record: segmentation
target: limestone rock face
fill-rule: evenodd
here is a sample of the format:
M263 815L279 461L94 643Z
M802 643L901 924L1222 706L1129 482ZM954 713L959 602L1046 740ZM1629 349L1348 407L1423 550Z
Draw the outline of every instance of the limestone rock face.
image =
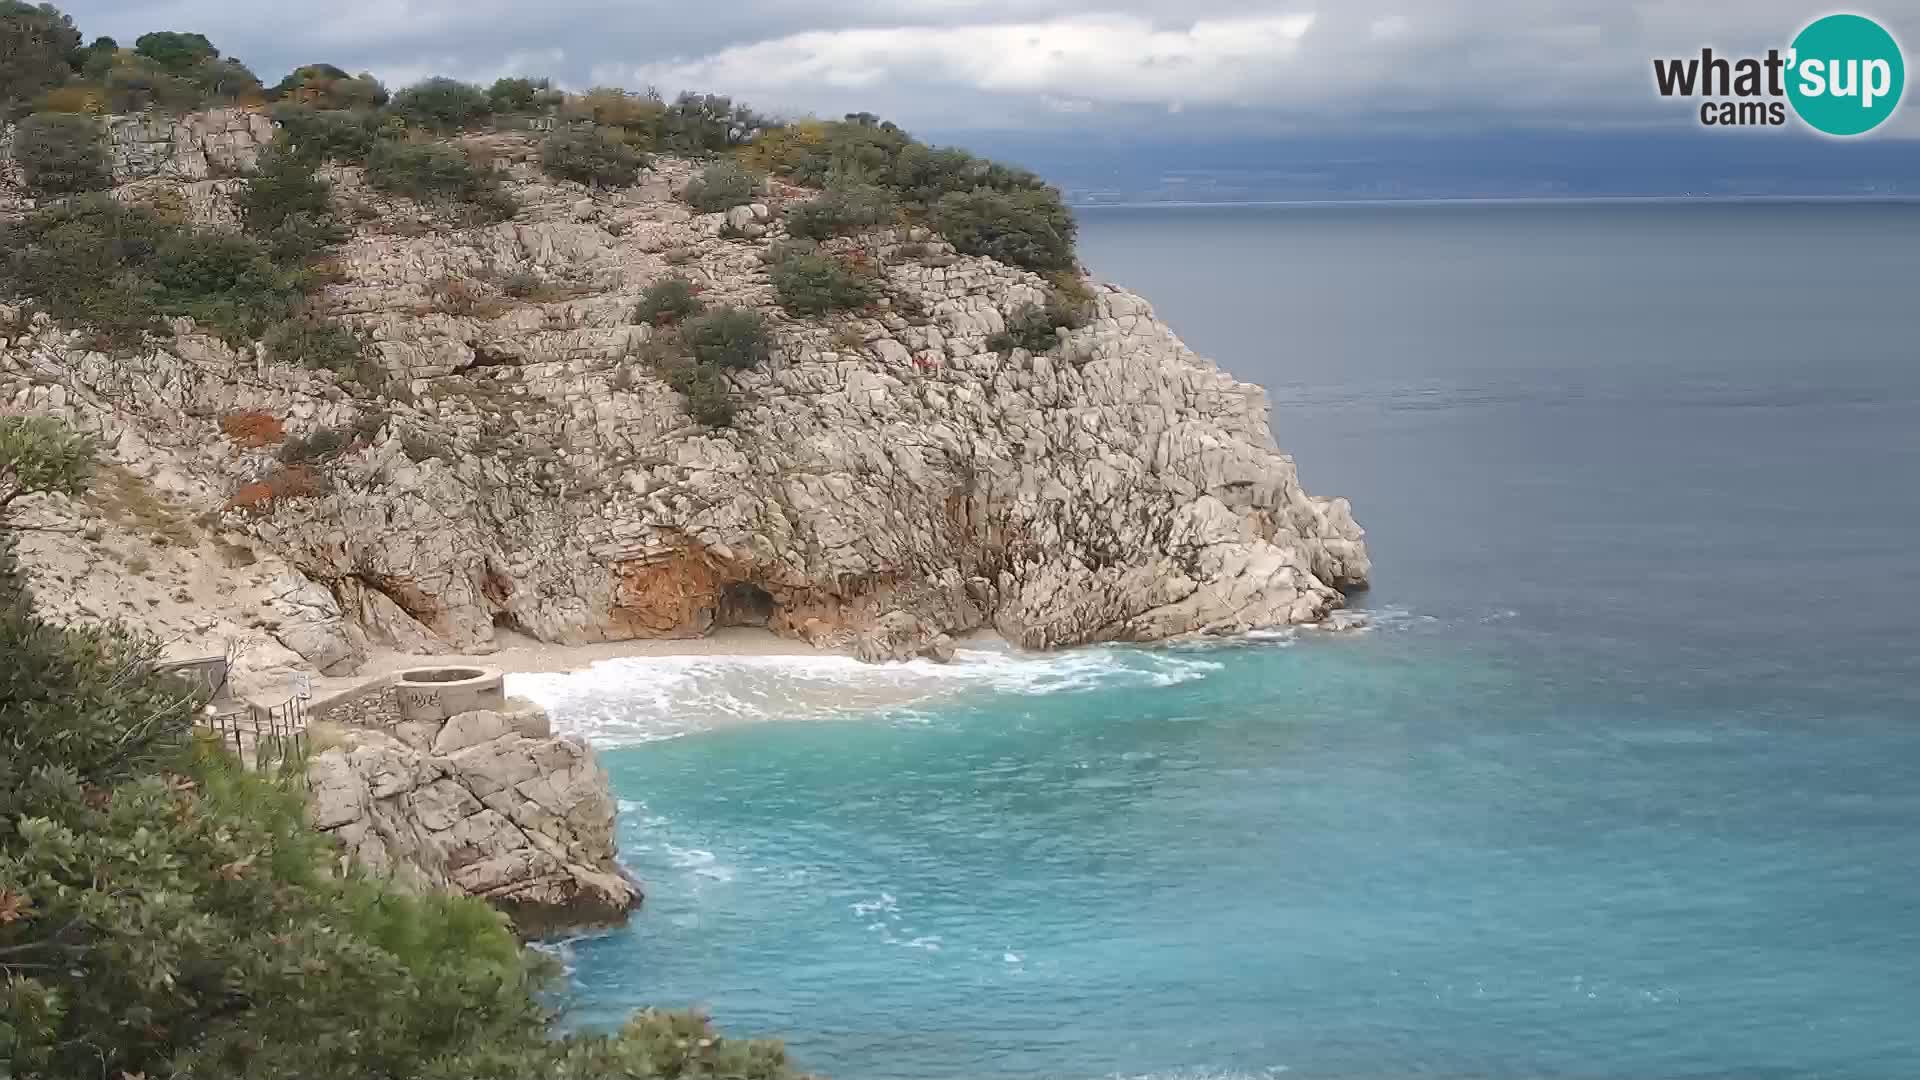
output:
M987 626L1030 648L1221 633L1324 619L1369 572L1363 535L1345 500L1310 497L1268 430L1266 396L1189 350L1138 295L1089 280L1090 318L1044 354L987 347L1012 313L1047 296L1047 279L988 259L962 256L924 229L900 229L827 244L875 273L885 300L863 311L799 320L778 308L765 263L796 190L723 214L696 214L675 198L697 166L664 157L632 188L601 193L541 176L532 143L497 135L493 157L522 211L503 225L455 229L416 205L370 192L356 168L330 169L337 200L355 205L356 236L340 249L326 307L365 336L388 385L382 395L220 344L181 319L171 342L147 355L109 360L44 324L0 347L0 401L45 400L48 386L64 388L60 411L87 429L138 432L141 446L208 490L228 491L274 472L273 447L244 449L219 436L219 417L251 410L282 418L290 435L352 427L358 437L327 465L329 491L227 513L220 519L333 595L332 609L298 592L280 638L315 664L351 664L324 628L344 622L346 646L486 652L503 626L555 643L702 635L715 626L746 622L877 660L944 653L948 636ZM630 318L641 290L670 273L695 281L705 301L761 310L774 336L772 361L730 376L739 413L732 429L702 428L641 355L657 330ZM224 181L180 182L202 218L217 223ZM465 299L450 303L447 282L463 282Z
M460 714L440 724L398 724L344 729L341 744L314 755L307 771L309 821L339 840L343 858L412 889L459 891L493 902L510 913L524 933L556 926L618 922L641 901L640 889L615 865L614 811L605 776L583 741L552 736L545 714L529 706L502 713L487 711Z
M110 169L116 182L156 177L188 181L206 180L219 175L233 176L255 167L260 151L273 141L274 123L264 112L238 108L220 108L176 117L159 113L109 118L107 125Z

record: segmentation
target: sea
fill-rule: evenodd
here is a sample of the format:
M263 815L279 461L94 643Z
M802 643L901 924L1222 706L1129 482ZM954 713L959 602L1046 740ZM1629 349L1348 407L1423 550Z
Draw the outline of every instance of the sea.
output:
M547 943L565 965L564 1025L606 1028L642 1005L703 1007L727 1033L780 1036L801 1068L841 1080L1152 1077L1329 1080L1909 1080L1920 1075L1920 205L1696 201L1095 208L1080 212L1082 256L1096 274L1145 295L1193 348L1270 391L1272 430L1311 493L1347 495L1368 535L1376 579L1352 604L1369 622L1361 631L1281 630L1220 642L1025 654L971 642L955 664L874 668L831 657L638 659L512 681L600 747L619 802L621 852L649 896L629 927Z

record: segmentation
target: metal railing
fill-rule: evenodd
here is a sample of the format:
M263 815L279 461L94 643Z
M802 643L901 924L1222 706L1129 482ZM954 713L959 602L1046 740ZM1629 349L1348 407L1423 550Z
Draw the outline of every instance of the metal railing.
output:
M310 747L305 699L297 693L279 706L262 706L234 698L228 685L230 660L222 655L156 664L156 669L187 681L196 691L196 725L212 734L222 746L231 749L242 762L256 769L280 768L303 763Z
M238 711L208 710L201 715L200 726L210 731L221 745L229 748L244 762L258 769L286 766L304 761L311 746L304 701L296 696L278 706L268 707L249 705Z

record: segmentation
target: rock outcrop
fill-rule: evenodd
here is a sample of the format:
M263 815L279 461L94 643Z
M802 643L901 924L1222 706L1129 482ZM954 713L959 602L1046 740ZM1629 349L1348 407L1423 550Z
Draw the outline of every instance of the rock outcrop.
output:
M339 840L343 858L411 889L461 892L488 900L509 913L522 933L538 933L555 926L616 923L641 902L640 889L615 865L615 808L607 792L606 776L583 741L553 735L545 713L529 705L511 702L509 710L465 712L441 722L404 722L391 709L361 707L356 726L325 725L316 736L339 744L315 752L307 768L310 822Z
M501 627L558 643L700 635L717 625L748 622L875 660L944 652L947 636L987 626L1025 647L1145 640L1321 620L1367 579L1368 556L1346 501L1309 496L1269 434L1265 395L1188 350L1138 295L1090 282L1091 318L1046 354L987 347L1012 313L1044 299L1049 281L988 259L962 256L925 230L905 228L829 243L872 267L887 299L864 312L800 321L779 310L767 274L768 245L783 239L782 208L811 193L782 189L728 214L696 214L675 197L696 166L663 157L635 188L598 193L540 175L531 142L503 134L482 141L523 210L507 224L456 230L415 205L369 191L356 168L329 171L357 233L339 252L326 306L368 338L375 373L352 384L220 344L181 319L172 342L141 356L108 358L42 321L19 326L0 350L0 403L64 414L176 477L192 506L317 586L277 594L305 629L277 627L275 638L317 666L349 671L368 647L486 652ZM771 363L730 376L741 408L733 429L701 428L644 360L653 329L630 318L640 291L669 273L695 280L707 300L763 310L776 337ZM241 501L233 496L282 472L273 446L243 445L221 433L225 417L267 415L295 436L326 428L355 433L347 450L323 462L325 483ZM119 188L118 198L168 198L206 225L230 223L229 181L159 178ZM202 148L261 138L250 124L206 123L221 134Z

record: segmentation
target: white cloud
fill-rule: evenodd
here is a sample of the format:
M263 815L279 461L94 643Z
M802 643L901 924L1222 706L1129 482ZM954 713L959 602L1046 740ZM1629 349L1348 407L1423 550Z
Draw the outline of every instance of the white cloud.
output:
M1136 15L1091 15L1036 22L925 27L896 27L807 32L725 49L698 59L612 68L604 74L662 86L722 86L741 96L778 95L815 88L867 88L897 83L948 86L996 93L1119 104L1163 104L1177 99L1221 105L1286 81L1288 64L1316 19L1311 12L1203 20L1182 28L1161 28Z

